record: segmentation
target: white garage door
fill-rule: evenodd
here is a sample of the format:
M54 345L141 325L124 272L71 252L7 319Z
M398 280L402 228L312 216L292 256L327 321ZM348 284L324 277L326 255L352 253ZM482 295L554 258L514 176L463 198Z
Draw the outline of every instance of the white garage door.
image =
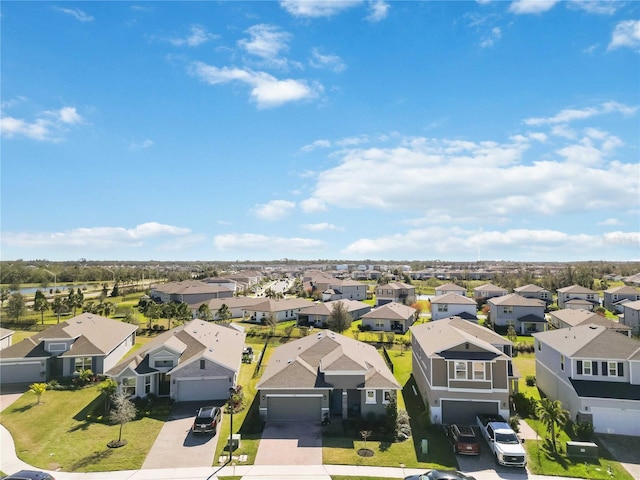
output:
M19 383L27 383L42 382L46 380L44 375L40 375L46 368L42 367L40 361L36 361L34 362L12 363L5 363L0 366L0 380L2 384Z
M196 379L178 379L177 384L177 401L192 401L215 400L221 400L229 398L229 385L228 378L221 378L212 379L208 378Z
M636 436L640 435L640 410L620 409L597 407L591 407L590 412L593 417L594 430L599 433L608 433L622 435L631 435Z
M268 397L268 411L267 416L269 421L320 421L321 417L321 397Z

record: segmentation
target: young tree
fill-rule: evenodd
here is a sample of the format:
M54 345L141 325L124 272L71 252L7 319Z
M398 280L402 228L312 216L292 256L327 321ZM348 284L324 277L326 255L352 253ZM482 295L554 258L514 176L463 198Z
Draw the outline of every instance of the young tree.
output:
M191 309L188 304L184 302L177 303L176 313L176 317L178 321L185 322L192 320L193 314Z
M332 310L329 316L328 321L328 325L330 329L338 333L341 333L346 330L351 326L352 320L351 316L342 302L337 301L332 303Z
M0 289L0 308L3 308L4 306L4 302L8 299L10 294L10 290L7 288L4 288Z
M570 417L570 413L566 410L562 408L562 403L558 400L553 401L546 397L541 399L536 408L536 413L541 422L545 425L549 434L550 434L553 450L555 453L557 451L556 446L556 428L561 429L566 424Z
M116 394L117 390L117 383L113 378L108 378L98 386L98 390L99 390L104 399L104 413L107 414L111 407L111 401L112 397Z
M271 333L272 337L275 333L275 330L278 323L278 321L276 315L272 312L266 317L265 321L266 325L268 325L271 329Z
M41 314L41 324L44 325L44 314L50 307L46 297L41 290L36 290L34 298L33 306L33 310Z
M415 315L415 320L417 323L420 319L420 316L422 312L422 306L420 302L415 302L410 306L416 310Z
M17 323L22 315L26 314L26 306L25 299L23 295L19 293L14 293L9 296L7 303L6 311L9 318L14 320Z
M51 307L54 313L56 313L57 317L57 323L61 322L60 321L60 317L61 313L66 309L63 299L59 297L55 297L52 303Z
M115 313L117 305L113 302L104 302L103 307L104 316L107 317L113 313Z
M507 329L506 334L508 340L514 343L517 342L517 333L513 325L509 325Z
M219 309L217 310L216 314L218 321L222 322L223 323L227 323L232 317L232 313L228 306L227 305L223 303Z
M29 391L37 396L37 404L41 404L41 397L47 389L47 384L45 383L34 383L30 385L30 389Z
M214 316L210 308L207 304L201 304L198 309L197 314L197 318L202 320L205 321L209 322L213 320Z
M113 423L120 424L118 440L111 441L108 445L111 447L120 447L126 445L127 441L122 439L122 433L123 425L135 419L137 413L135 405L131 402L126 394L122 393L117 393L112 395L111 401L112 407L109 417Z

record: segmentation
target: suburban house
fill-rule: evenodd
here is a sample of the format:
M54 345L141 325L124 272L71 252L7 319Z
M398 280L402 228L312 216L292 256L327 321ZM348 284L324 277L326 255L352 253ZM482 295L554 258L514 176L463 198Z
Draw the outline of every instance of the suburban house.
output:
M508 419L510 413L509 398L511 394L517 392L517 375L511 361L513 343L489 329L457 317L450 317L438 321L412 326L410 330L412 334L412 371L420 394L424 402L428 406L432 423L437 424L466 423L473 424L478 413L499 414Z
M590 311L581 309L565 309L549 312L549 323L554 327L559 329L564 328L575 327L581 325L600 325L628 336L631 334L631 327L619 322L614 321Z
M271 299L264 299L259 303L249 306L243 310L243 319L250 322L261 323L266 322L272 315L277 322L291 320L296 320L299 312L313 303L308 300L296 298L286 299L277 300Z
M256 271L250 270L245 270L241 272L233 274L226 275L226 279L227 278L236 282L244 288L248 288L259 283L265 276L261 273Z
M473 288L473 297L475 298L488 299L496 297L503 296L508 294L507 290L501 287L489 283Z
M192 304L199 302L203 303L209 300L217 298L229 298L233 297L233 290L229 288L213 284L209 284L196 280L173 282L153 286L151 289L150 297L156 301L162 303L174 302Z
M301 309L298 314L298 325L309 325L324 328L327 326L335 304L340 303L342 304L353 320L358 320L365 314L371 311L371 306L363 302L352 300L345 300L340 300L325 302L317 302L313 303L308 306Z
M189 306L192 312L193 318L197 318L198 310L202 304L206 304L209 308L214 316L214 320L217 319L217 313L224 303L231 312L233 318L242 318L244 311L251 308L251 306L264 302L264 298L250 297L232 297L230 298L214 299L203 302L190 303Z
M631 328L632 334L636 335L640 335L640 301L635 301L633 302L628 302L623 305L623 314L619 318L621 323Z
M414 286L401 282L386 283L388 284L379 285L375 288L376 302L376 306L380 306L389 303L394 302L406 305L410 305L416 302L415 288Z
M201 282L205 283L209 285L214 285L227 288L233 291L234 295L237 292L242 289L242 285L236 281L231 279L220 277L208 277L201 280Z
M50 327L43 331L10 346L0 351L0 384L45 382L53 378L71 376L80 371L89 370L96 374L102 374L117 363L131 348L135 343L137 326L90 313L83 313L75 317Z
M627 302L631 302L640 300L640 290L637 289L630 286L620 286L605 290L604 295L603 304L604 308L611 312L623 313L622 305Z
M11 346L13 337L14 331L9 329L4 328L0 328L0 350L1 350L7 347Z
M169 397L177 401L190 401L221 400L229 397L229 388L236 386L238 373L241 365L245 339L245 334L229 326L197 320L164 332L107 371L106 374L111 377L118 383L120 391L135 397L144 397L150 394Z
M329 301L345 299L361 301L367 299L367 285L357 281L349 279L342 280L338 279L334 279L326 289L322 291L322 301Z
M572 285L557 290L557 302L559 309L571 308L578 309L585 309L593 311L596 307L600 306L598 293L590 289L577 285Z
M471 298L454 293L449 293L444 295L435 297L431 301L431 320L438 320L453 316L457 316L467 320L477 322L477 302Z
M545 318L545 312L546 304L544 300L526 298L514 293L503 296L491 298L487 302L490 307L489 318L493 325L499 327L504 327L513 326L518 334L523 335L527 335L534 332L547 330L547 322Z
M404 334L414 323L417 319L417 310L412 307L394 302L390 302L378 307L374 309L362 316L362 326L369 326L371 330L391 332Z
M523 297L532 299L536 299L544 301L547 305L553 302L552 294L549 290L533 284L530 284L515 288L514 287L514 292Z
M299 420L320 422L325 414L334 415L345 419L350 415L385 415L388 403L401 387L381 356L373 346L327 330L323 330L280 346L274 351L257 386L260 415L264 420Z
M640 341L624 336L602 326L590 325L581 325L574 327L535 333L536 381L539 389L550 399L561 401L564 409L570 411L572 420L580 422L592 422L595 432L640 436Z
M447 295L445 294L453 293L465 296L467 292L465 288L455 284L450 283L435 287L435 295L438 296Z

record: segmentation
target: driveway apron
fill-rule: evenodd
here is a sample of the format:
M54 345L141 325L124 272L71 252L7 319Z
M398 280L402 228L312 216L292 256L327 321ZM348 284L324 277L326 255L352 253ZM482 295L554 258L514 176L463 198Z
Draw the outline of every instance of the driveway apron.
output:
M322 442L321 427L317 422L267 422L264 429L255 459L255 465L322 465Z
M219 435L205 434L194 435L191 430L196 410L204 404L198 403L185 402L175 404L169 418L164 424L142 466L142 469L177 468L188 467L208 467L212 466Z

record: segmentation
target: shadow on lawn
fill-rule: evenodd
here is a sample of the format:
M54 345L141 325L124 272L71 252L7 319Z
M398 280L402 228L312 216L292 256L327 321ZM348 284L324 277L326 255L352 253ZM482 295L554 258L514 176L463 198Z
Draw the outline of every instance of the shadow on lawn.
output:
M108 458L112 455L113 451L112 449L106 449L101 451L95 452L89 455L82 458L70 466L70 471L75 471L82 468L86 467L90 465L98 463Z

